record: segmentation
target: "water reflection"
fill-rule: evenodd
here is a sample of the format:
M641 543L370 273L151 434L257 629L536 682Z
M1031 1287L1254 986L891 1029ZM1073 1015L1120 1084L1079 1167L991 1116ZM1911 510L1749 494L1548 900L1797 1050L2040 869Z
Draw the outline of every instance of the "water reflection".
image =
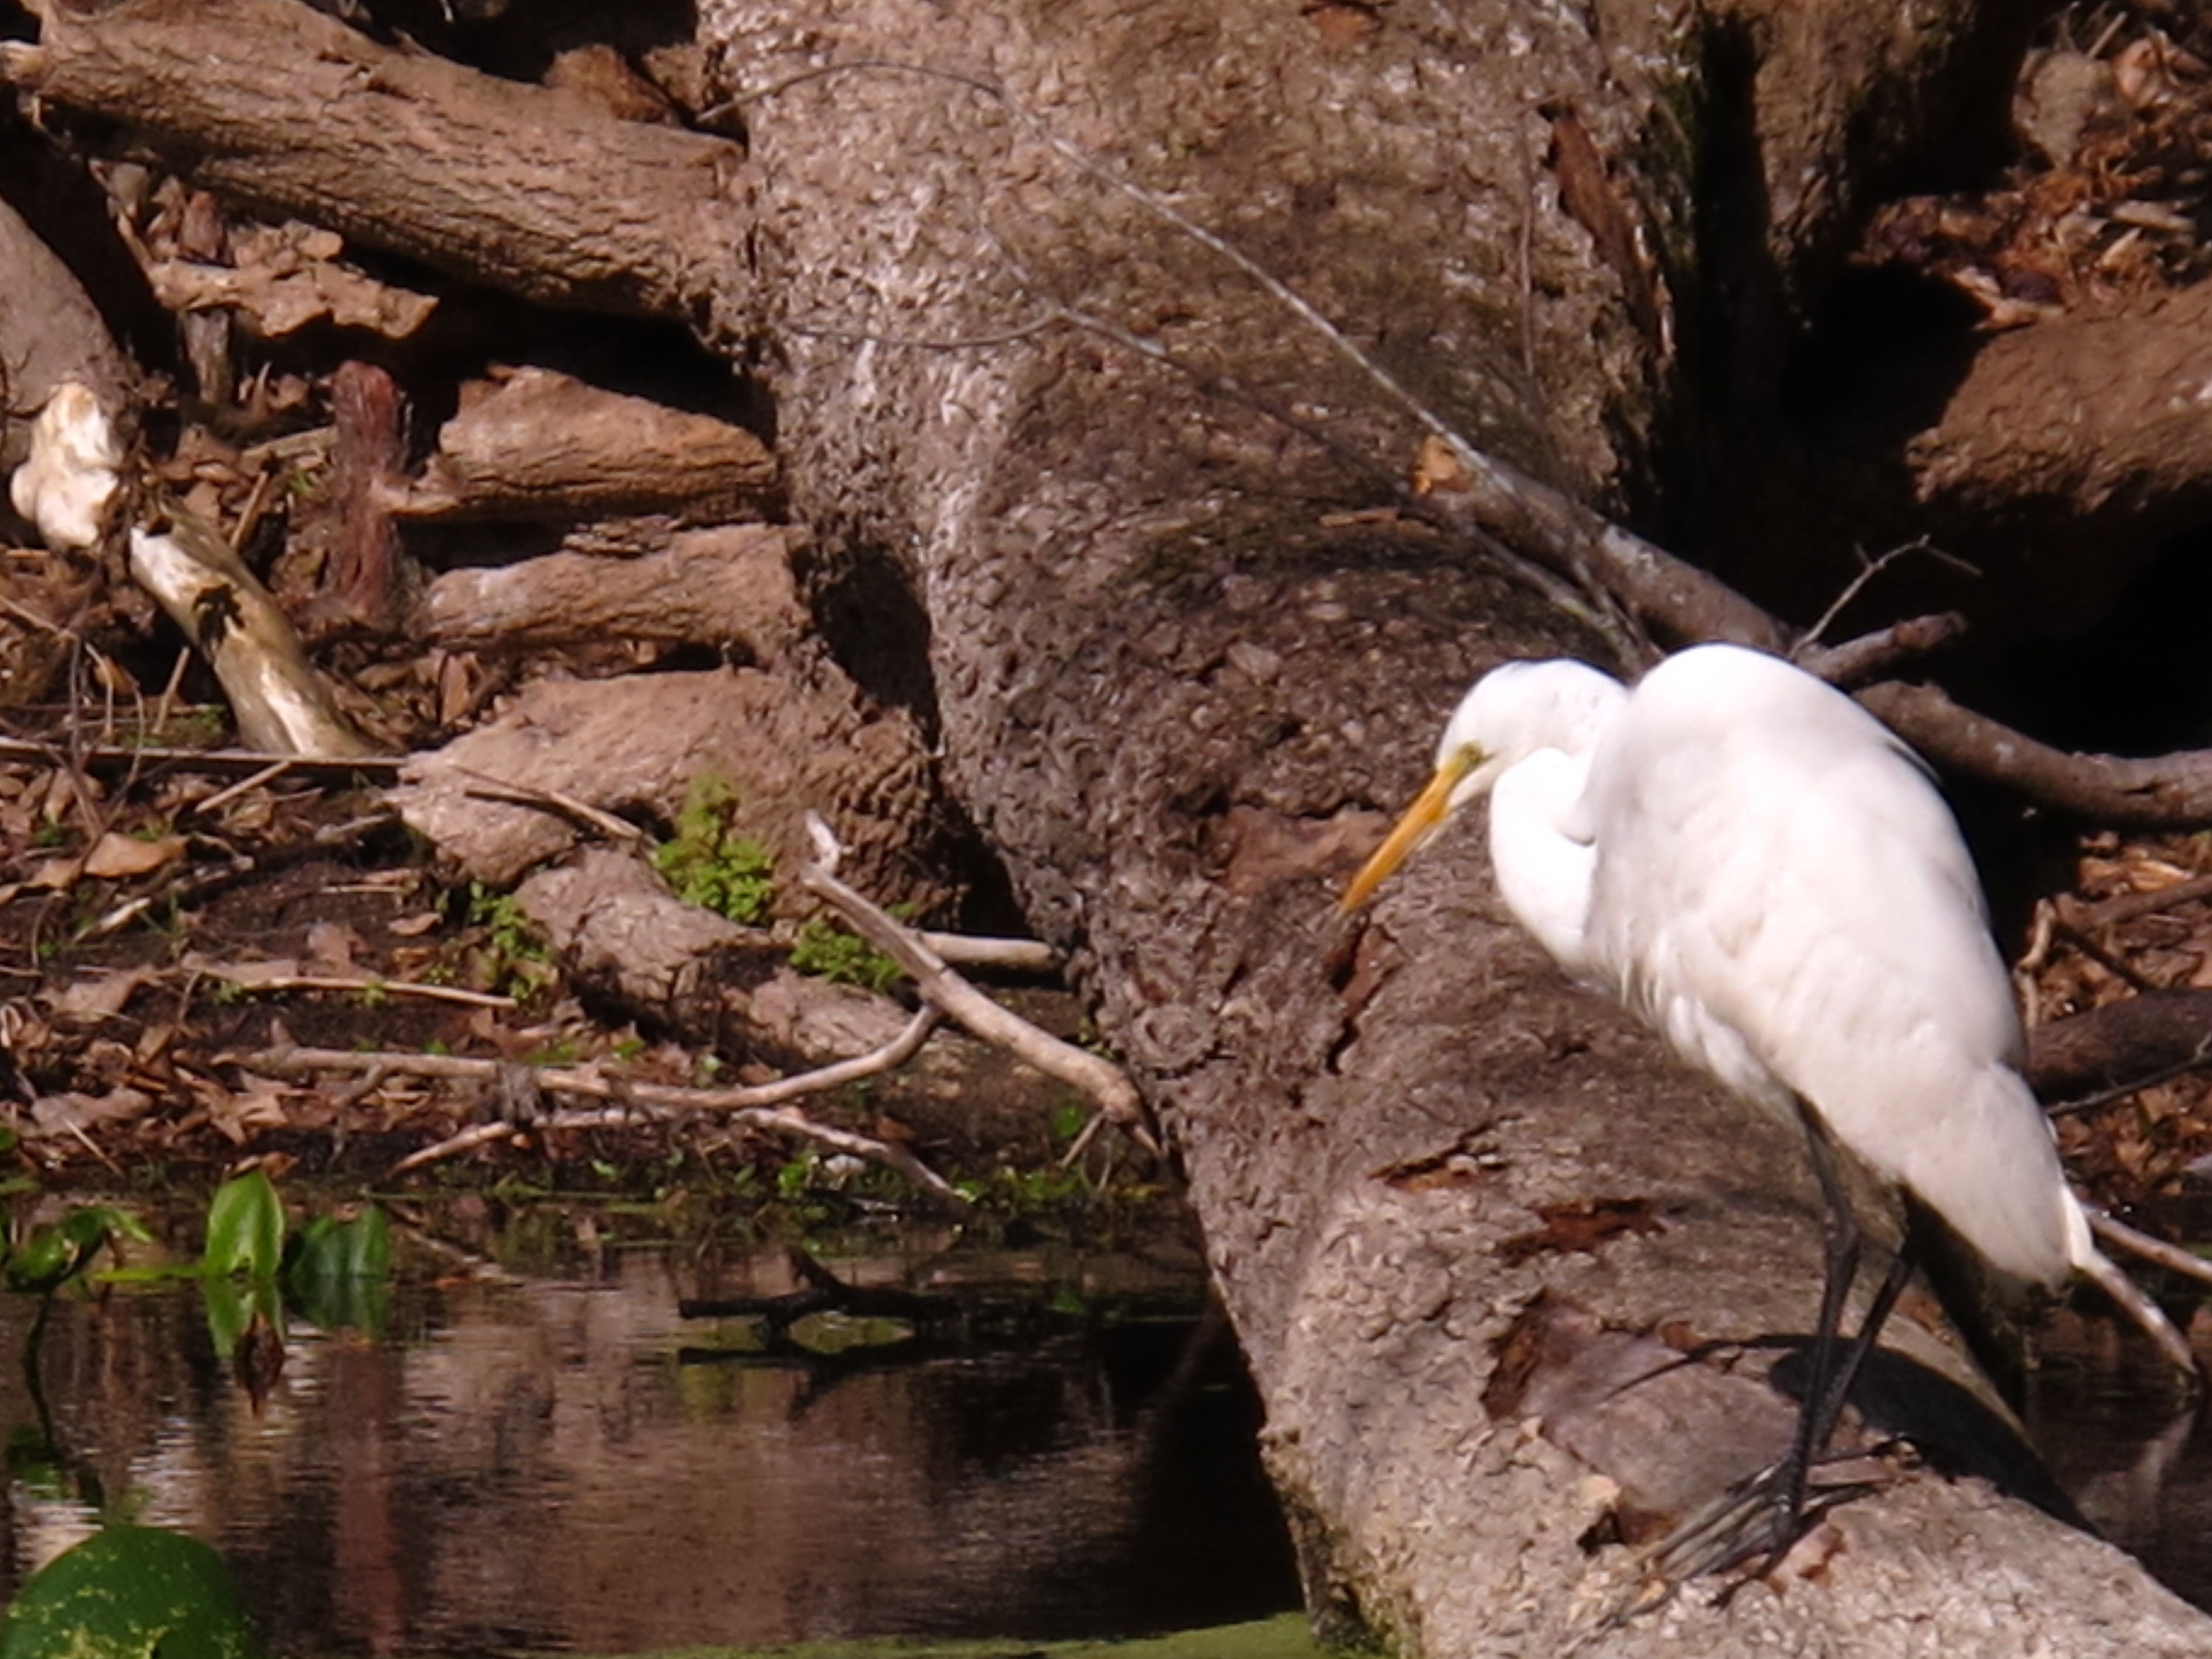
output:
M678 1295L772 1295L794 1287L780 1252L718 1265L666 1248L607 1251L589 1276L495 1281L471 1274L402 1285L385 1340L294 1331L282 1379L258 1417L217 1361L192 1295L130 1291L56 1308L42 1366L58 1441L112 1494L141 1494L140 1520L190 1529L221 1547L277 1651L455 1652L518 1646L623 1650L708 1642L762 1644L849 1634L1125 1635L1255 1616L1295 1604L1287 1547L1251 1449L1255 1416L1228 1339L1200 1318L1191 1275L1131 1259L950 1258L951 1270L1000 1285L999 1310L892 1363L807 1361L787 1352L746 1354L750 1324L679 1319ZM11 1480L0 1594L91 1526L88 1507L41 1480ZM892 1255L833 1260L843 1277L887 1283L912 1265ZM15 1297L0 1304L0 1352L18 1352L31 1310ZM28 1429L28 1401L10 1387L0 1428Z
M2178 1399L2174 1376L2148 1345L2122 1333L2113 1319L2087 1320L2063 1312L2048 1322L2042 1337L2044 1367L2032 1377L2021 1415L2031 1438L2057 1479L2101 1535L2137 1556L2160 1581L2197 1606L2212 1607L2212 1442L2203 1405Z

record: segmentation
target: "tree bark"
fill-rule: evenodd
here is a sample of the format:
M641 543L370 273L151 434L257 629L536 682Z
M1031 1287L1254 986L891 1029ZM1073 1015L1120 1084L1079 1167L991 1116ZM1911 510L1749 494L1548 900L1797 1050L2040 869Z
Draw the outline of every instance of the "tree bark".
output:
M1104 3L970 16L878 0L823 8L723 0L702 9L761 169L764 294L775 296L781 444L799 504L833 556L895 562L927 615L936 716L953 786L1009 866L1034 921L1074 948L1078 969L1180 1147L1223 1294L1268 1406L1268 1456L1295 1520L1316 1610L1421 1653L2193 1652L2212 1630L2117 1553L1976 1480L1919 1476L1833 1516L1797 1568L1719 1608L1692 1595L1640 1621L1607 1622L1638 1590L1633 1552L1598 1541L1642 1507L1662 1510L1739 1473L1760 1418L1717 1370L1693 1365L1676 1428L1623 1434L1601 1409L1522 1413L1559 1387L1497 1387L1499 1353L1540 1308L1564 1305L1598 1334L1668 1330L1682 1344L1808 1330L1819 1278L1814 1216L1797 1139L1686 1078L1619 1014L1573 994L1504 921L1469 836L1436 850L1364 926L1334 919L1334 890L1406 790L1457 690L1498 657L1594 646L1520 581L1391 510L1423 425L1263 287L1117 183L1127 179L1237 244L1485 449L1589 502L1636 501L1665 421L1717 368L1680 360L1680 337L1639 326L1621 247L1645 248L1665 312L1710 329L1737 295L1723 369L1740 379L1775 342L1888 148L1922 135L1977 27L1972 8L1923 8L1908 35L1878 6L1724 9L1700 30L1665 9L1595 8L1584 25L1531 7L1394 8L1344 35L1286 9ZM1573 110L1636 236L1598 235L1564 209L1556 111ZM1747 225L1696 224L1692 177L1751 211ZM1956 1370L1930 1337L1905 1334L1919 1364ZM1613 1231L1552 1219L1603 1212L1649 1222ZM2064 1598L2024 1595L2012 1573L2069 1587Z
M143 153L191 165L196 183L240 201L307 216L369 243L550 304L636 315L673 315L728 339L744 332L745 264L732 254L750 223L749 179L739 146L709 136L612 118L586 100L483 75L427 54L386 49L313 9L260 0L139 0L111 9L84 9L46 0L37 46L9 43L0 62L19 88L112 122Z
M944 8L917 0L701 0L700 30L751 149L736 172L691 149L671 169L721 216L707 247L684 220L633 277L502 278L436 198L327 209L358 234L551 299L684 315L710 341L766 343L793 500L817 539L817 595L833 614L860 592L904 599L853 623L878 690L913 684L966 810L1002 854L1034 922L1060 942L1179 1148L1220 1288L1268 1408L1267 1446L1323 1621L1422 1654L2199 1653L2212 1628L2115 1552L1979 1479L1918 1473L1834 1514L1784 1571L1719 1607L1697 1593L1618 1622L1641 1589L1632 1536L1765 1455L1759 1425L1788 1419L1753 1367L1674 1366L1663 1422L1650 1385L1583 1387L1650 1334L1671 1352L1808 1329L1820 1280L1814 1208L1797 1139L1685 1076L1619 1013L1573 993L1504 920L1470 836L1441 845L1358 925L1334 918L1334 894L1407 790L1457 690L1500 657L1598 648L1530 573L1408 514L1399 483L1440 424L1574 502L1626 513L1648 499L1675 432L1761 397L1779 345L1883 169L1963 104L2010 7L1844 0L1290 7L1253 0L1116 0ZM209 177L293 211L319 198L313 124L211 157ZM1899 1322L1887 1423L1943 1443L1915 1408L1968 1370L1926 1328ZM15 78L130 123L155 118L68 79L58 27ZM1950 1455L2032 1497L2034 1478L1997 1429L1997 1451ZM331 73L332 102L388 87L359 66ZM525 262L558 267L558 250L518 235ZM266 0L220 0L236 33Z

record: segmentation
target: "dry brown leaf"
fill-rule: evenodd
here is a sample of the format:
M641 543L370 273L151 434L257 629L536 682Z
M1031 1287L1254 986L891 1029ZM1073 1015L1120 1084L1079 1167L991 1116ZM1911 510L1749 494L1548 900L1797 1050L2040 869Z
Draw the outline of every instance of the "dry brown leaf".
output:
M73 1091L42 1097L33 1102L30 1112L35 1133L46 1135L74 1134L106 1124L125 1121L143 1115L153 1106L153 1097L141 1090L119 1085L99 1096Z
M82 862L83 874L107 879L126 878L149 873L182 859L185 850L185 838L173 835L143 839L111 830L104 834Z
M234 308L264 337L281 337L325 319L338 327L363 327L391 339L404 338L420 328L437 306L435 297L398 289L340 265L314 264L288 271L267 268L236 270L179 260L155 263L148 271L158 300L167 310L182 311L225 307Z
M79 857L58 857L44 860L33 870L25 884L32 888L64 890L74 885L82 871L84 860Z
M354 929L346 924L325 921L311 923L307 934L307 961L310 970L318 974L337 976L349 975L356 969L356 952L362 947L364 942Z
M138 988L161 977L154 969L141 968L113 972L97 972L80 978L57 990L42 995L41 1000L58 1015L76 1018L104 1018L118 1015Z
M284 1103L292 1091L288 1086L275 1079L247 1073L238 1090L229 1090L213 1079L202 1077L192 1079L192 1092L214 1127L234 1144L242 1145L258 1131L284 1127L288 1120Z

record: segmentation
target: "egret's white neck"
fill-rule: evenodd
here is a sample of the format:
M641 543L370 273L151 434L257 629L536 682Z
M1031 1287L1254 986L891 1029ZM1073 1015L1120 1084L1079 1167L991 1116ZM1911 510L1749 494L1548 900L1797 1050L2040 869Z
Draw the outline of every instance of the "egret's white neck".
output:
M1571 977L1591 984L1601 978L1585 939L1597 850L1582 809L1589 764L1588 753L1570 754L1559 748L1542 748L1507 769L1492 787L1488 842L1499 895L1518 921Z

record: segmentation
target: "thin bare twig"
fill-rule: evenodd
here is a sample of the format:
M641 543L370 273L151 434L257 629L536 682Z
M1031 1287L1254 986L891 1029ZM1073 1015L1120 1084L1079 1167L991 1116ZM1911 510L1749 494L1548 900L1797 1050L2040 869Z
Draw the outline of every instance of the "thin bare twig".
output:
M453 769L461 776L478 781L465 792L470 798L533 808L564 817L620 845L636 845L650 839L639 826L565 793L511 781L465 766Z
M162 765L224 775L247 775L261 770L280 758L289 758L292 773L319 780L343 781L356 777L383 783L396 782L404 757L368 756L337 759L297 757L283 757L270 752L234 750L211 750L151 745L86 744L74 757L88 770L125 770L138 765ZM61 766L70 763L52 744L0 735L0 759Z
M608 1127L660 1121L672 1115L710 1113L733 1125L794 1136L890 1167L948 1203L965 1208L968 1201L912 1153L890 1143L815 1122L786 1103L898 1067L920 1050L942 1017L935 1008L923 1008L895 1039L862 1055L757 1086L709 1089L611 1077L594 1065L522 1066L527 1083L540 1093L613 1102L606 1109L550 1113L537 1123L555 1128ZM370 1053L287 1046L222 1055L222 1063L280 1075L368 1073L498 1085L512 1063L487 1058L387 1052ZM390 1171L397 1176L533 1126L502 1122L478 1125L404 1158Z
M1817 619L1803 634L1792 657L1801 661L1808 651L1818 648L1828 629L1875 579L1893 565L1915 554L1923 555L1971 575L1978 576L1981 573L1972 565L1938 549L1924 536L1869 557L1861 549L1857 554L1859 568Z
M328 975L258 971L258 964L198 961L188 957L185 965L189 971L240 987L244 991L296 990L326 991L379 996L390 995L445 1001L473 1007L509 1011L518 1006L514 998L502 994L478 992L454 986L360 975Z
M1036 973L1054 973L1063 965L1059 952L1043 942L1029 939L978 936L919 930L915 937L948 963Z
M2194 1253L2128 1225L2100 1209L2085 1203L2083 1206L2095 1234L2113 1248L2202 1283L2212 1284L2212 1263Z
M872 945L890 957L915 981L920 994L979 1038L1006 1050L1042 1072L1080 1090L1110 1119L1156 1157L1161 1151L1145 1121L1140 1098L1127 1075L1101 1057L1051 1036L991 1000L955 971L915 934L817 863L802 866L801 885L834 907Z
M272 782L292 769L298 757L282 757L262 769L233 782L203 799L191 804L191 810L203 815L211 815L233 799L256 788Z

